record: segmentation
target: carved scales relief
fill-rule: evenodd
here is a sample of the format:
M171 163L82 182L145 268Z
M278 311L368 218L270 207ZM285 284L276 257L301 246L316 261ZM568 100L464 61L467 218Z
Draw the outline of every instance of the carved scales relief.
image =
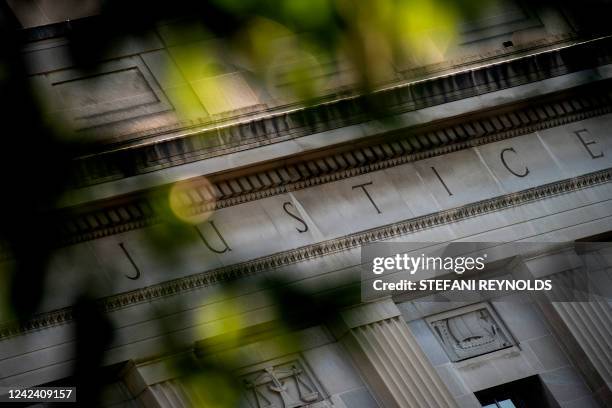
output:
M429 318L428 322L438 340L445 350L451 361L456 362L512 346L513 342L500 321L486 303L459 309Z
M282 364L266 366L257 371L244 376L243 381L247 392L246 396L250 406L257 408L287 408L302 407L325 408L331 406L324 399L322 394L318 389L314 381L303 367L298 359Z

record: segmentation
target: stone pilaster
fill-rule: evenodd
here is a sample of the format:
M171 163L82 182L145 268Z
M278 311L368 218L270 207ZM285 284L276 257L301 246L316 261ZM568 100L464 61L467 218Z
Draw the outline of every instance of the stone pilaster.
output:
M607 406L612 406L612 310L606 301L595 298L584 301L572 301L572 283L589 280L584 262L572 247L563 250L541 255L523 260L523 270L532 278L544 279L553 278L553 286L551 292L543 296L536 296L540 308L546 317L551 327L575 365L582 373L587 383L601 403ZM580 295L587 294L583 291Z
M153 363L142 365L137 365L132 362L128 363L122 374L123 379L131 395L143 406L149 408L164 408L187 407L191 406L187 397L185 391L178 380L170 380L173 376L164 361L157 361Z
M341 313L340 320L332 329L347 347L355 363L360 369L382 406L389 408L425 408L456 407L457 404L420 348L400 314L399 310L390 298L346 310Z

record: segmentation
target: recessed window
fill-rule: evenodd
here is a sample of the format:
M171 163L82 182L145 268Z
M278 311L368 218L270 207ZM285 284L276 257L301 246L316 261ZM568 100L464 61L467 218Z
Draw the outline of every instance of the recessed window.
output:
M555 400L551 393L542 382L539 376L535 375L476 392L475 395L483 408L559 408L559 404Z
M495 401L494 403L483 406L483 408L517 408L514 404L510 399L504 399L506 400L499 401Z

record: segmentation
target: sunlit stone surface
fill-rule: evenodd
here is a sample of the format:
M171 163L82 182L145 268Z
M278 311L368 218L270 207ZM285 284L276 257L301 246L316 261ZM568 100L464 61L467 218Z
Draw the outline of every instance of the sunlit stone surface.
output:
M576 26L561 5L548 9L505 1L491 6L478 19L459 23L459 36L443 46L432 36L422 52L380 74L376 102L388 109L389 121L368 116L347 96L357 77L350 66L302 55L276 59L265 90L239 58L208 58L223 45L207 33L179 39L171 35L177 23L170 21L137 38L125 37L108 57L87 72L76 69L67 48L69 40L61 36L28 41L23 50L31 83L52 125L59 121L70 138L92 144L92 154L75 158L70 190L61 197L54 211L64 211L57 246L49 263L42 306L30 325L16 327L7 321L0 329L0 387L51 385L72 375L75 335L70 307L85 288L97 298L113 327L113 340L102 361L109 371L102 407L180 407L203 406L355 408L392 407L489 407L491 395L500 395L499 406L510 407L517 380L539 389L537 398L552 407L611 407L611 271L603 266L612 256L608 247L586 255L573 247L575 240L605 240L612 228L612 41L593 38ZM494 276L538 278L559 272L550 267L561 250L576 268L589 264L595 271L598 298L587 302L554 302L529 293L491 294L488 298L462 302L439 301L435 294L401 294L361 303L357 281L362 271L360 246L375 241L426 243L469 242L532 242L557 244L535 255L513 255L495 260ZM97 14L97 1L73 10L65 2L50 14L50 1L8 2L19 21L33 35L42 32L41 26ZM290 68L297 57L307 58L320 86L317 103L305 107L285 92L298 80ZM184 357L233 370L237 383L225 383L207 371L190 379L175 367ZM348 287L357 287L348 303L332 308ZM287 325L285 313L298 321Z

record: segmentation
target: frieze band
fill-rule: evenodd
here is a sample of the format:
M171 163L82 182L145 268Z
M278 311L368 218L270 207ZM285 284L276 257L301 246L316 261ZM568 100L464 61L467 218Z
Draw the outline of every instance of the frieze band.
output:
M248 261L157 284L112 296L100 300L102 308L107 312L113 311L142 302L146 302L209 286L308 260L359 247L364 244L393 238L509 208L599 185L612 181L612 168L607 169L497 197L411 219L290 250ZM68 323L73 319L70 307L38 315L23 325L7 324L0 327L0 339L6 338L32 331Z

